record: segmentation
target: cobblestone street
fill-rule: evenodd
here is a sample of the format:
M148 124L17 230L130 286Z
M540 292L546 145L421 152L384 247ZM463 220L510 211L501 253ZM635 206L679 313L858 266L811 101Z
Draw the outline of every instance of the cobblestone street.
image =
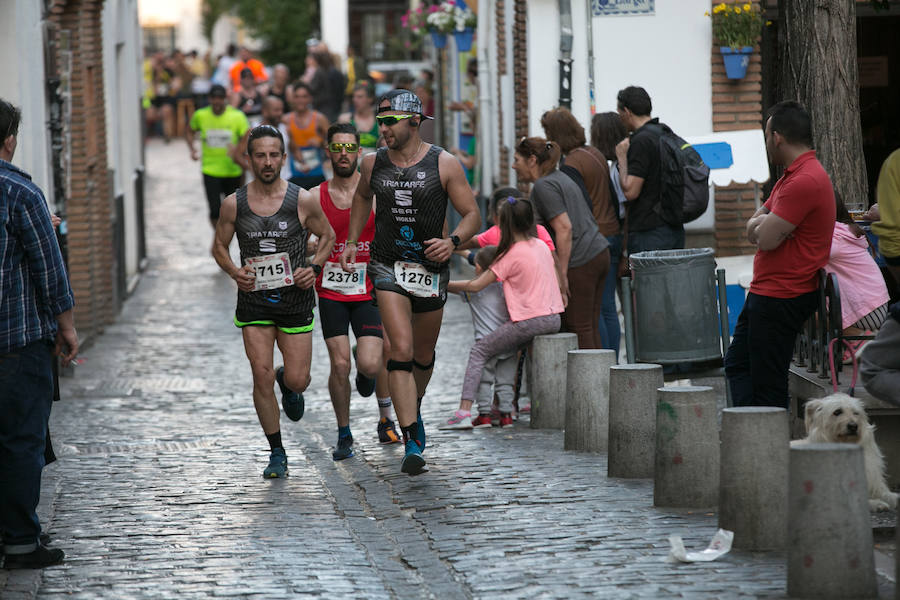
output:
M455 410L472 333L469 311L456 297L447 302L434 375L422 409L428 432L428 473L414 478L399 473L402 445L380 446L375 431L377 412L375 398L352 397L352 419L357 457L335 464L329 450L338 437L326 386L329 362L318 324L313 338L312 383L306 394L307 415L297 424L282 416L282 431L292 474L285 480L261 479L269 451L252 406L250 372L238 330L232 323L236 285L216 267L209 253L211 237L198 164L189 161L184 143L149 142L147 208L149 265L118 319L82 353L83 364L62 381L62 400L54 405L50 428L60 461L45 470L41 515L45 529L67 556L65 564L42 571L0 571L0 596L5 600L74 598L93 599L242 597L279 599L292 597L359 598L781 598L785 596L785 555L733 551L714 563L667 564L668 535L681 534L688 549L704 549L717 528L716 514L657 509L652 506L652 480L607 480L605 456L563 452L563 432L531 430L525 417L514 428L448 432L435 428Z

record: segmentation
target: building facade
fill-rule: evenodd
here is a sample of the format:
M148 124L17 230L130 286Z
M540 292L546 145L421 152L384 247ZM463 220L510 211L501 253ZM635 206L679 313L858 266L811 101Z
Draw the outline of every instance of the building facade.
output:
M0 95L24 109L15 163L31 174L46 195L51 210L63 218L60 235L76 300L75 321L82 338L89 338L112 321L139 273L144 256L142 202L143 160L140 127L140 39L135 0L0 0L0 14L15 16L0 22L0 51L9 58L0 68Z

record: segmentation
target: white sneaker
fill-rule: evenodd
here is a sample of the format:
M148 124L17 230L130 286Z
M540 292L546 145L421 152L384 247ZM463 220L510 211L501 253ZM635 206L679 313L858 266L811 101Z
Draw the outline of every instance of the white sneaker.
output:
M458 410L456 410L452 417L438 427L439 430L452 430L473 429L471 413Z

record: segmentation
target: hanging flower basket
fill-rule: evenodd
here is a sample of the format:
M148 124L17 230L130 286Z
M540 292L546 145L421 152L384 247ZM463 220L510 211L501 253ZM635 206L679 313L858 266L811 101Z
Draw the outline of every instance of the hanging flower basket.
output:
M474 28L466 28L462 31L455 31L454 33L457 49L460 52L470 52L473 43L474 33Z
M444 33L434 32L430 32L430 33L434 47L438 49L441 49L445 47L447 43L447 35Z
M753 51L753 47L747 46L737 49L725 46L719 48L726 68L726 74L729 79L741 79L745 77L750 60L750 56Z

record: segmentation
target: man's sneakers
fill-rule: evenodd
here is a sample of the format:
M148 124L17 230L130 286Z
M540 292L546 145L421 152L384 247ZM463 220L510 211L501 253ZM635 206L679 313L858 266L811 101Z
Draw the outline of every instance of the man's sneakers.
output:
M472 429L473 423L471 413L467 411L456 410L452 416L445 422L437 427L440 430L459 430Z
M264 478L283 478L287 476L288 472L286 453L283 448L274 448L271 452L268 466L265 469L263 474Z
M492 427L491 416L488 414L480 414L479 416L472 420L472 428L488 428Z
M43 543L39 543L36 549L31 552L23 554L6 554L4 562L4 568L9 569L38 569L54 565L59 564L63 561L65 555L62 549L53 549L46 547Z
M422 473L426 464L422 454L422 449L419 443L415 439L411 438L406 441L405 448L405 455L401 464L401 471L411 476L417 475Z
M352 351L354 362L357 366L357 372L355 380L356 389L362 397L369 397L374 393L376 385L376 379L368 377L362 374L359 370L357 359L357 350L356 345L353 345Z
M364 397L369 397L374 393L376 386L376 379L367 377L357 370L355 381L356 388L359 394Z
M353 438L351 434L350 436L339 437L337 444L332 453L333 460L337 461L346 459L354 456L353 445Z
M400 437L395 427L394 422L386 417L382 417L378 423L377 429L379 441L382 444L393 444L401 441Z
M303 417L305 406L303 394L292 391L284 384L284 366L279 366L276 370L276 381L280 389L282 396L282 406L286 415L293 421L298 421Z

